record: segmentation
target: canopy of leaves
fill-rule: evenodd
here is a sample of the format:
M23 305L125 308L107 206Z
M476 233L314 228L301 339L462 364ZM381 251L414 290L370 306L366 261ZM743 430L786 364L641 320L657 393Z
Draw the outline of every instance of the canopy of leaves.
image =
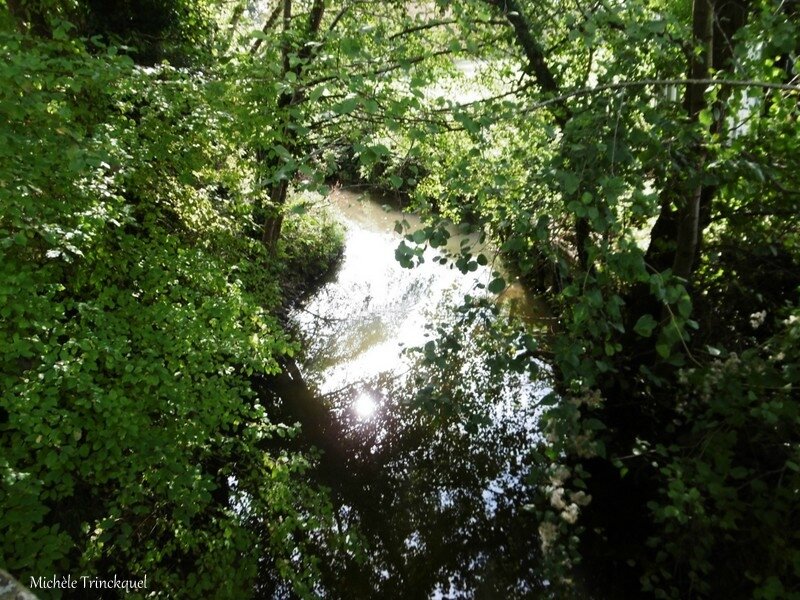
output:
M416 208L488 230L523 282L541 292L560 319L557 329L538 333L552 360L555 387L561 397L541 423L550 442L537 450L540 462L565 462L580 489L592 475L598 490L606 490L578 521L560 499L571 483L541 476L543 531L568 545L575 532L586 532L572 554L551 554L569 572L580 556L603 561L598 573L628 572L635 594L639 583L658 596L736 594L745 588L760 597L779 597L793 589L799 546L795 535L798 443L796 355L783 349L794 334L798 310L798 224L797 13L788 7L712 2L714 50L697 70L707 39L698 36L699 13L686 3L597 3L469 2L487 18L506 18L506 59L477 57L490 63L483 81L488 98L478 102L449 98L444 113L435 100L418 112L439 134L420 138L411 131L391 150L401 156L410 149L423 175L413 194ZM494 35L494 29L473 28L465 38Z

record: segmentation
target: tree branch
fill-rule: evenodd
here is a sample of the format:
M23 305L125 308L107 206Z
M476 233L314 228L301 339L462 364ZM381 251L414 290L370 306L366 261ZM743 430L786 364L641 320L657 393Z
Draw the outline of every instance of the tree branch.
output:
M276 21L281 12L282 2L279 2L275 7L262 28L262 33L266 35ZM253 43L249 53L252 55L256 53L262 44L264 40L260 38Z

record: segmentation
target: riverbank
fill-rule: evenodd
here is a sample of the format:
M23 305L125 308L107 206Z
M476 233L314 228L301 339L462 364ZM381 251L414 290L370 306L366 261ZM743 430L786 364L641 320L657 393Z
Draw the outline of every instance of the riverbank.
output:
M326 279L342 259L345 244L343 227L332 215L327 204L327 200L318 194L299 194L288 205L285 218L283 235L278 244L278 255L281 265L281 286L283 298L282 311L287 311L296 306L314 292Z

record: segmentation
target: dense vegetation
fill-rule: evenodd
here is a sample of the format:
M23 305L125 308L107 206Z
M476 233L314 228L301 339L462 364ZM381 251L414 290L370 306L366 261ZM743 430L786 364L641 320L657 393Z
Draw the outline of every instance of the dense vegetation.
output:
M309 199L339 177L396 192L427 220L396 249L399 262L411 268L450 237L453 224L498 247L508 268L557 315L550 326L499 319L492 330L492 370L548 377L553 391L543 401L540 445L530 448L529 516L538 526L544 573L556 598L589 589L599 597L795 597L800 595L800 404L800 228L799 13L794 2L483 0L455 2L272 1L259 8L244 2L5 0L0 17L0 274L0 449L0 565L20 578L73 571L91 575L148 573L164 597L323 596L323 575L366 551L358 535L337 525L328 491L307 476L317 454L294 441L299 427L255 385L299 350L280 317L286 304L329 265L342 243L330 222L305 214ZM461 338L444 325L422 353L427 369L446 374ZM420 405L435 409L459 382L442 374L420 387ZM489 261L479 246L464 245L448 262L466 273ZM467 298L459 314L468 322L486 301ZM498 272L486 287L497 294L508 284Z
M271 440L293 435L291 424L272 421L263 400L251 391L250 374L277 372L279 358L296 350L275 315L282 303L279 281L295 253L309 258L308 246L333 252L330 228L292 225L305 236L288 239L278 255L271 255L248 232L253 169L237 123L219 107L230 91L224 83L204 87L185 73L166 66L142 72L131 59L97 37L87 41L72 36L68 24L57 21L46 37L3 31L2 106L2 291L3 485L0 533L3 566L21 576L70 572L148 574L169 597L236 596L249 593L258 574L260 555L270 558L275 577L293 581L299 591L313 586L313 563L289 540L294 531L330 530L328 500L301 478L309 459L288 448L266 452ZM245 498L252 513L233 510L228 497Z

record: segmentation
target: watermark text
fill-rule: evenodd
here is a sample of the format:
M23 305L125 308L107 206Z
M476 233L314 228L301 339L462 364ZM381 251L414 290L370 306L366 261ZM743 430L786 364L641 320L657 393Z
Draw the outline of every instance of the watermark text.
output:
M48 577L30 577L29 588L33 590L42 589L48 590L63 589L92 589L96 590L105 589L122 590L127 593L148 589L147 574L140 579L119 578L116 574L111 577L97 577L82 575L76 577L70 574L62 576L55 575Z

